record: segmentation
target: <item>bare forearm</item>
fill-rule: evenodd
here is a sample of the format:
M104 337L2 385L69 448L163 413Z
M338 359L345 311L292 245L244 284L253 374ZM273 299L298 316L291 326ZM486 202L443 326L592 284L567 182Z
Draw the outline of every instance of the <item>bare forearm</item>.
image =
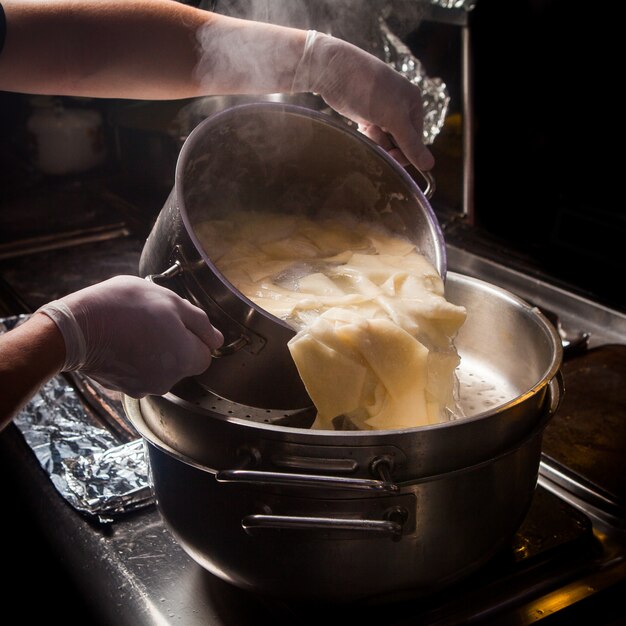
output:
M44 314L37 313L17 328L0 336L0 430L6 426L15 414L47 380L58 373L64 361L65 349L63 339L54 322Z
M7 22L7 36L4 50L0 56L0 88L16 92L146 99L175 99L210 94L288 91L304 44L304 31L230 18L194 8L172 0L50 0L36 4L30 0L4 0Z
M207 94L263 93L290 92L293 84L295 72L303 52L306 36L306 31L274 25L213 15L213 19L206 22L198 32L198 38L200 47L198 63L195 70L195 76L199 83L201 91Z

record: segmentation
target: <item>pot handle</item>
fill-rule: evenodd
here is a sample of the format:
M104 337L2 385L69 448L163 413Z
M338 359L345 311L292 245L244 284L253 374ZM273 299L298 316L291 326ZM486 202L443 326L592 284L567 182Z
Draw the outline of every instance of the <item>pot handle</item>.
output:
M224 345L217 349L211 351L212 358L221 358L235 353L250 343L250 339L245 334L241 334L240 336L228 344ZM163 272L159 274L148 274L144 279L159 285L183 273L184 269L180 260L175 260L171 266Z
M250 484L294 486L326 488L334 488L352 490L378 491L395 492L399 489L396 484L388 480L361 479L320 475L301 474L247 470L221 470L216 475L216 481L221 482L234 482Z
M555 415L561 403L565 390L564 378L561 369L556 374L550 381L548 385L550 392L550 404L547 410L551 419Z
M161 285L161 283L173 278L177 276L183 272L183 266L180 260L175 260L169 268L162 272L158 274L150 274L144 277L145 279L156 284Z
M379 520L365 519L356 519L298 516L291 516L260 514L247 515L241 520L242 527L247 534L252 536L266 530L314 530L331 531L335 530L354 531L372 534L390 536L397 538L401 537L403 524L408 514L404 509L394 508L385 514L386 519Z
M426 199L430 200L434 193L436 189L436 184L434 176L428 171L424 171L414 168L421 176L426 182L426 187L422 191Z

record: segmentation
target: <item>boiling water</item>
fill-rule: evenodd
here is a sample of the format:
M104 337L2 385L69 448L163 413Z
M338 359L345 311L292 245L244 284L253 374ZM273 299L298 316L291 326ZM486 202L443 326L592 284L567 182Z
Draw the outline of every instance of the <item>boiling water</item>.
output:
M447 419L454 404L452 370L458 362L452 338L465 319L465 308L445 300L442 277L411 241L370 224L344 221L338 218L312 219L303 216L264 212L246 211L229 216L229 221L205 222L197 229L205 248L211 250L216 267L247 297L262 308L291 325L297 332L288 345L301 377L319 413L314 428L329 428L335 415L344 414L375 429L406 428Z

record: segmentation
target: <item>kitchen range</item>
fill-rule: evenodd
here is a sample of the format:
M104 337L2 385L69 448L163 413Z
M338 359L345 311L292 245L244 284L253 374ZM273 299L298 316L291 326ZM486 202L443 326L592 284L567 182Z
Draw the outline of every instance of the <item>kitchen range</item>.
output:
M132 508L91 513L67 498L20 428L12 424L0 437L0 447L8 493L19 493L25 508L20 514L29 516L62 567L60 580L40 576L36 583L21 581L36 603L37 587L47 586L59 604L75 602L85 613L84 622L98 624L220 624L224 625L318 623L331 618L368 624L620 624L625 619L618 600L626 589L626 358L626 309L543 271L526 253L477 227L475 217L481 213L480 204L470 207L467 195L472 173L465 162L458 197L463 210L432 198L445 235L448 270L501 287L539 309L558 331L563 347L563 395L544 432L538 481L529 510L514 538L472 572L428 593L387 593L344 603L289 601L237 588L204 569L184 551L154 505L149 480ZM105 167L76 176L52 177L33 172L31 165L4 153L6 181L12 181L0 212L0 314L5 323L61 295L116 274L137 274L146 237L167 196L163 189L132 188L116 170ZM110 448L140 441L118 398L76 376L66 380L84 408L84 420L104 428ZM449 164L445 128L440 149L436 142L432 149L440 164ZM491 511L490 493L475 492L472 496ZM336 571L336 586L342 587L342 571ZM315 544L324 550L324 538L316 537ZM393 538L381 537L374 541L393 542Z
M530 511L512 543L474 574L437 593L422 598L387 598L346 607L332 607L332 615L345 615L369 623L399 624L504 623L531 624L541 619L563 615L564 624L586 612L600 624L613 604L605 597L617 594L626 580L626 512L624 500L624 448L626 444L623 389L626 316L502 262L472 252L465 232L460 247L455 246L456 229L447 232L449 267L503 287L542 308L561 329L566 354L563 368L565 392L561 406L545 432L539 482ZM53 487L18 434L9 429L2 437L3 457L11 461L19 488L31 497L31 512L46 530L46 536L79 583L81 591L105 623L152 624L158 623L213 624L278 623L328 615L331 609L308 606L279 603L232 587L194 563L173 538L152 505L100 524L70 507ZM21 313L25 304L29 311L61 291L119 272L135 273L143 241L129 228L128 233L96 242L25 254L3 260L3 305L8 314ZM476 498L489 498L489 494L476 494Z

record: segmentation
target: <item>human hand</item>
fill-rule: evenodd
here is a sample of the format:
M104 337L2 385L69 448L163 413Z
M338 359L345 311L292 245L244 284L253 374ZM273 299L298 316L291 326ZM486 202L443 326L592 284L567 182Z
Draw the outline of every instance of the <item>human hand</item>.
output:
M76 292L43 306L39 310L55 321L65 341L66 357L62 371L80 370L109 389L119 391L138 399L148 394L161 395L169 391L174 384L183 378L203 372L211 363L211 351L223 345L223 335L212 325L204 312L168 289L134 276L118 276Z
M422 97L420 89L379 59L359 48L340 39L309 30L303 54L295 74L292 93L309 91L320 95L326 103L339 113L357 123L360 131L388 151L402 165L412 164L421 171L430 170L434 164L434 158L423 142L423 116Z

